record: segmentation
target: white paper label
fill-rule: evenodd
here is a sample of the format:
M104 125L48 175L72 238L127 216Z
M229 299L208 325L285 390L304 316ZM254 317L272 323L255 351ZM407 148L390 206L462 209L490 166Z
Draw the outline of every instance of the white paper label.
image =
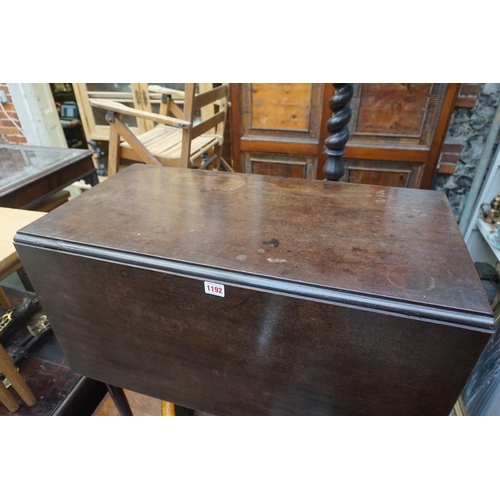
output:
M208 282L204 282L205 292L205 293L223 297L225 296L225 290L224 285L215 283Z

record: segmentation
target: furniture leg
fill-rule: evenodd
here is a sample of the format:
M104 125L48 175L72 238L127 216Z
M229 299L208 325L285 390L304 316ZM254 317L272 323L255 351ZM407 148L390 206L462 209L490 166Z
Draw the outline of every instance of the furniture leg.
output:
M218 156L217 157L214 162L213 164L214 166L214 170L218 171L220 167L222 151L222 144L219 144L215 146L214 151L214 155Z
M11 308L11 304L10 301L3 290L1 286L0 287L0 303L6 310Z
M161 404L161 410L162 416L176 416L175 405L172 403L166 401L162 401Z
M19 405L18 403L12 395L4 385L2 381L0 381L0 402L4 404L10 412L15 412L19 409Z
M120 137L118 132L114 123L110 123L110 137L108 151L108 166L107 164L108 178L114 175L119 171L120 151Z
M10 357L2 346L0 346L0 370L10 382L12 386L27 405L32 406L36 404L36 399L33 394L16 368Z
M27 291L31 292L35 292L35 291L27 274L24 268L22 266L21 268L17 270L17 274L23 285Z
M130 406L126 397L123 389L109 384L106 384L109 392L113 401L117 408L121 416L133 416Z

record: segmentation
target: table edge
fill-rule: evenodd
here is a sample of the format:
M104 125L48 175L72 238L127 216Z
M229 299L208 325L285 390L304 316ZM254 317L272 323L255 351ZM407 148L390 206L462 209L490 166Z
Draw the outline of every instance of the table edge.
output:
M84 150L76 149L74 150L82 153L71 161L67 159L65 160L61 160L45 171L34 174L29 180L28 184L53 173L54 172L66 166L80 161L92 155L91 150ZM0 195L2 197L11 193L23 186L27 184L24 178L15 182L11 185L3 190ZM39 146L31 146L25 149L48 149L60 151L71 151L71 148L50 148ZM7 149L14 149L19 150L19 147L12 145L6 144L2 144L1 147L14 146Z
M14 245L37 248L119 264L124 264L200 280L208 280L260 291L272 292L294 297L318 301L376 312L406 317L410 319L437 322L457 327L480 330L486 333L494 334L494 320L493 313L466 311L450 307L431 305L423 305L412 301L345 290L269 276L262 276L246 272L218 268L192 263L78 243L73 243L52 238L30 235L21 230L14 237Z

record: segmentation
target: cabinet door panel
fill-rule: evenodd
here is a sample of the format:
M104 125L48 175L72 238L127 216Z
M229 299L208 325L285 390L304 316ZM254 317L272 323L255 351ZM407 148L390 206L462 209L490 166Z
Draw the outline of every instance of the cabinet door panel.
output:
M440 149L445 136L460 84L432 83L419 83L413 84L391 83L386 84L353 84L354 94L351 102L352 118L349 124L350 137L346 147L345 162L349 169L343 181L381 185L431 188ZM324 142L328 135L326 124L332 113L327 104L334 90L331 84L302 84L231 84L231 127L233 168L237 171L263 171L282 172L282 175L298 175L299 169L270 166L255 165L250 168L244 164L249 153L265 153L282 154L282 158L309 155L313 157L317 179L323 179L322 168L325 161Z
M407 162L401 162L379 161L345 159L344 162L346 172L342 180L345 182L376 185L395 187L407 187L414 188L418 187L423 172L424 164L419 164Z
M351 106L353 110L353 117L349 126L351 135L349 142L350 147L357 145L398 146L425 149L430 147L439 116L440 107L447 89L447 84L416 83L412 84L392 83L388 84L354 84L354 95Z
M318 161L323 149L322 143L323 137L322 126L325 84L311 83L247 83L245 84L231 84L231 140L233 168L237 171L267 175L276 175L301 178L315 178L318 168Z
M415 187L430 188L434 176L440 149L446 133L460 84L432 83L421 83L413 84L391 83L389 84L354 84L354 94L351 104L353 117L349 125L350 138L346 146L345 159L370 160L374 161L359 168L350 167L350 172L345 178L349 181L391 186L407 183L407 187ZM400 173L396 174L394 164L399 164ZM408 170L408 177L403 173ZM367 170L373 170L372 174Z
M269 84L253 83L252 88L251 117L251 130L297 130L307 132L309 129L309 121L312 84Z
M316 175L316 170L317 164L315 158L295 155L286 155L271 153L261 153L247 152L242 154L242 163L244 167L243 171L247 173L263 175L270 175L288 177L314 179Z
M427 108L427 104L433 84L364 84L361 91L356 132L358 134L373 134L385 136L412 137L420 137Z
M251 84L240 84L241 127L240 134L241 138L251 137L255 139L279 139L292 142L298 139L316 142L320 134L321 117L322 111L323 84L315 84L305 83L301 84L279 83L275 84L261 83L253 83Z

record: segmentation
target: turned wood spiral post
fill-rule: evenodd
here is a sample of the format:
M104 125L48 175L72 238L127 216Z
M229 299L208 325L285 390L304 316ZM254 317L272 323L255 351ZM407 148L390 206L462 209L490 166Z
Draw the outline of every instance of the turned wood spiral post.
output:
M338 181L344 174L344 169L342 157L345 153L345 146L349 138L349 131L347 127L352 114L349 104L353 96L353 88L352 84L338 83L333 84L335 92L329 101L329 107L333 115L327 122L327 130L330 135L325 142L327 158L323 170L326 180L333 181Z

